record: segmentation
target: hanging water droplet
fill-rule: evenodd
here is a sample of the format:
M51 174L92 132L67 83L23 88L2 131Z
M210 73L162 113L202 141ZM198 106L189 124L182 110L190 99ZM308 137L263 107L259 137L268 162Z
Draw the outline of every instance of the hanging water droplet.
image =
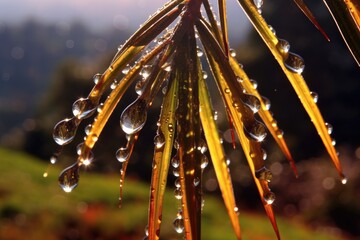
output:
M79 119L84 119L91 116L94 112L96 110L97 104L95 104L88 98L81 98L74 102L74 103L72 107L72 111L74 116Z
M263 4L263 0L253 0L253 2L256 8L260 9L261 8Z
M304 61L302 57L294 53L290 52L289 51L288 56L284 62L286 68L293 72L300 74L302 73L305 67Z
M95 84L99 84L97 83L99 82L102 75L99 73L98 73L94 75L93 77L93 81Z
M178 156L176 155L171 159L171 163L174 168L178 168L180 163L179 160Z
M333 126L331 124L327 123L325 123L326 129L327 127L328 134L332 134L333 130Z
M231 163L231 161L228 157L226 160L226 164L228 167Z
M248 138L251 140L258 142L262 142L265 138L267 134L267 132L265 126L261 123L257 121L252 125L252 126L248 128L249 127L244 127L245 132Z
M253 89L257 89L258 85L257 81L253 79L250 79L250 83L252 84Z
M236 51L234 49L230 49L229 52L230 56L232 57L236 57Z
M342 175L341 182L341 183L345 185L346 184L348 180L346 176Z
M84 143L83 142L79 144L78 144L76 148L77 155L81 155L82 151L82 148Z
M267 111L270 110L271 104L270 100L267 98L263 96L261 96L262 101L263 105L263 109Z
M116 157L119 162L121 162L121 163L126 161L129 157L129 153L130 153L128 149L129 148L127 148L122 147L118 149L116 153Z
M202 71L203 79L207 79L208 77L208 75L206 71L203 71L203 73Z
M59 183L62 189L66 192L70 192L78 185L79 179L79 168L78 163L76 163L62 171L59 177Z
M268 26L269 28L274 35L275 37L276 35L276 31L273 26L269 25Z
M77 129L79 123L77 119L76 118L72 118L70 119L65 119L56 124L54 128L53 134L53 138L57 144L61 145L65 145L69 143L74 139Z
M162 132L160 130L159 133L155 136L154 140L154 144L157 149L159 149L163 147L165 143L165 138Z
M244 104L248 106L252 111L253 113L257 113L259 110L261 106L259 99L253 95L247 94L245 94Z
M290 45L289 42L283 39L278 39L277 48L284 58L286 58L288 55L290 49Z
M239 77L236 78L236 79L238 83L242 83L243 81L243 79Z
M81 164L83 164L85 166L89 166L92 162L94 158L94 155L92 151L89 151L86 157L85 155L82 160L81 158Z
M255 171L255 176L260 180L268 181L269 182L271 181L273 176L272 175L271 171L266 168L267 167L263 167L260 169Z
M180 234L181 233L184 231L184 222L182 218L176 218L173 223L175 231Z
M146 236L150 235L149 234L149 227L147 224L144 230Z
M310 94L315 104L316 103L318 102L318 98L319 98L317 93L315 92L310 92Z
M273 204L274 200L275 202L275 194L273 192L269 192L265 194L264 197L265 202L270 205Z
M179 177L179 169L178 168L174 168L173 171L174 178L175 177Z
M238 215L240 212L238 207L236 205L234 208L234 212Z
M207 166L209 162L209 161L206 155L202 154L201 159L201 163L200 161L201 166L200 164L201 169L205 169Z
M331 139L331 143L334 147L336 144L336 140L335 139Z
M131 68L129 64L128 63L122 71L123 74L127 74L130 70L130 68Z
M201 48L197 47L197 55L198 57L202 57L203 56L203 52Z
M181 186L180 180L178 177L177 180L176 178L174 183L176 188L180 188Z
M132 134L136 133L141 130L144 125L146 121L147 115L147 104L145 100L138 98L138 99L126 108L122 113L120 119L120 124L123 131L128 134Z
M176 188L174 191L175 198L179 200L182 198L182 192L180 188Z

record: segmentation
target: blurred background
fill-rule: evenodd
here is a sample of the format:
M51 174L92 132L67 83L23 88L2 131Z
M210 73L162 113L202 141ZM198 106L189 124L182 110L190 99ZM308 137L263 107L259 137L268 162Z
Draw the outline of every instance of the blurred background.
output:
M57 122L71 115L71 104L80 97L86 97L93 85L92 76L105 70L117 49L151 13L163 4L165 0L107 0L91 3L83 0L73 1L4 0L0 5L0 239L69 239L142 239L146 225L149 184L151 173L153 143L159 111L155 109L150 109L148 122L143 130L129 166L124 191L123 209L118 209L119 162L115 158L115 151L126 142L119 125L119 117L123 109L136 98L135 92L129 92L114 113L94 150L95 161L91 168L82 172L80 184L72 194L63 193L57 183L57 176L63 168L72 164L76 159L76 143L80 142L84 135L80 131L76 140L64 150L56 165L49 165L49 158L57 148L52 139L52 129ZM236 50L238 59L250 77L257 81L259 91L272 101L271 108L279 125L283 129L300 174L298 180L294 177L285 159L272 139L268 137L264 145L268 154L267 165L275 176L270 185L277 197L274 207L284 239L360 239L360 143L359 136L360 108L360 70L348 51L329 13L321 1L307 3L330 38L329 43L305 17L292 1L280 1L264 3L263 14L276 31L277 36L290 42L292 51L301 55L305 60L304 76L311 90L319 94L318 104L325 120L334 126L333 135L349 183L343 186L312 124L287 80L262 41L253 30L237 4L232 1L228 3L231 47ZM229 131L222 103L214 86L212 92L214 108L219 112L218 122L224 138L224 145L228 154L245 239L276 239L270 224L267 220L240 147L234 150L228 141ZM203 230L204 239L234 239L211 165L204 172L204 196L205 200ZM166 198L162 232L163 239L180 239L171 226L179 203L173 197L173 177L169 175L169 192ZM42 177L45 170L50 175L46 178Z

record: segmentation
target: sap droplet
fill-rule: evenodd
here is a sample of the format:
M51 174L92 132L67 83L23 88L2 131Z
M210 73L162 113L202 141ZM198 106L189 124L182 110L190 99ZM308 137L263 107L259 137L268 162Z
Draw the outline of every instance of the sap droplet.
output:
M62 189L66 192L70 192L78 185L79 179L79 167L78 163L76 163L62 171L59 177L59 183Z
M262 168L256 171L255 172L255 176L260 180L264 180L270 182L273 176L272 175L271 171L266 168L267 167L262 167Z
M176 232L180 234L181 233L184 231L184 220L181 218L176 218L173 223L174 228Z
M271 104L270 100L267 98L263 96L261 97L263 105L261 106L263 106L263 110L267 110L266 111L270 110Z
M144 125L146 121L147 115L147 104L145 100L139 98L125 109L122 113L120 119L120 124L123 131L128 134L132 134L136 133L141 130Z
M126 161L129 157L129 152L128 148L127 148L122 147L118 149L116 153L116 157L119 162L121 162L121 163Z
M245 98L244 103L245 104L251 109L253 113L257 113L259 110L261 106L259 99L253 95L247 94L245 94Z
M72 111L74 116L79 119L84 119L90 117L95 111L97 107L97 104L95 104L88 98L81 98L74 102L74 103L72 107Z
M93 82L96 84L98 84L102 75L99 73L98 73L94 75L93 78Z
M171 163L174 168L178 168L180 164L180 163L179 159L177 155L176 155L171 159Z
M290 52L289 52L288 56L284 62L286 68L295 73L301 74L303 71L305 67L304 61L302 57L294 53Z
M230 56L232 57L236 57L236 51L234 49L230 49L229 52Z
M54 128L53 134L53 138L57 144L61 145L65 145L69 143L74 139L77 129L79 123L77 119L76 118L72 118L70 119L65 119L56 124Z
M201 159L201 163L200 161L201 164L200 165L201 169L205 169L207 166L209 162L209 161L206 155L202 154Z
M326 129L327 127L328 134L332 134L333 130L333 126L331 124L327 123L325 123Z
M174 191L175 198L179 200L182 198L182 192L180 188L176 188Z
M274 193L273 192L269 192L265 194L264 197L265 202L270 205L274 203L272 202L274 202L276 197Z
M317 103L318 102L318 98L319 98L317 93L315 92L310 92L310 94L314 102Z
M284 58L287 58L290 48L290 46L289 42L283 39L278 39L277 48Z
M165 143L165 138L162 132L160 130L159 133L155 136L154 140L154 144L157 149L159 149L163 147Z
M259 142L262 142L265 138L267 136L267 132L265 126L261 123L257 121L248 129L247 127L244 127L245 131L246 134L249 139L252 140Z

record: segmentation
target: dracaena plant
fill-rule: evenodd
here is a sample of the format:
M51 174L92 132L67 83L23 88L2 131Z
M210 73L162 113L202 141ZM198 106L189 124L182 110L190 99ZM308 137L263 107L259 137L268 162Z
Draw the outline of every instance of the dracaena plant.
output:
M164 94L157 132L154 141L154 150L149 202L148 227L146 239L159 239L164 195L170 164L174 169L174 174L177 178L175 196L181 203L174 221L175 231L184 234L186 239L201 239L202 173L208 162L212 161L225 206L236 237L240 240L241 234L238 216L239 210L236 205L230 172L216 123L207 85L208 78L202 67L206 61L222 98L227 115L234 145L237 136L244 152L263 205L278 238L280 237L272 206L276 195L268 188L272 175L263 162L267 155L261 146L268 132L275 140L290 163L296 176L297 170L280 128L269 110L270 104L269 100L260 94L236 59L229 45L228 36L226 0L218 0L218 9L213 9L208 0L171 0L155 13L121 46L105 72L94 76L95 85L87 97L78 99L72 106L73 116L60 121L54 128L53 136L56 142L62 146L72 141L81 122L96 113L93 123L85 127L86 134L84 142L79 144L77 161L60 174L59 181L64 191L70 192L78 185L80 168L91 163L93 157L92 150L110 116L129 87L135 84L135 89L139 97L123 111L120 118L120 125L127 137L127 144L119 148L116 153L116 159L122 163L120 184L122 189L128 163L131 159L134 146L147 119L147 111L161 88ZM290 44L285 40L277 37L261 15L262 0L238 0L238 2L271 52L290 82L318 132L344 184L346 182L331 135L332 126L324 121L316 103L317 95L309 90L302 76L304 61L300 56L290 51ZM348 46L356 61L360 61L359 14L359 4L355 1L323 0L332 14ZM300 0L296 0L297 5L320 30L326 36L305 4ZM99 103L107 89L112 90L103 103ZM208 150L210 159L204 154ZM53 156L58 158L59 152Z

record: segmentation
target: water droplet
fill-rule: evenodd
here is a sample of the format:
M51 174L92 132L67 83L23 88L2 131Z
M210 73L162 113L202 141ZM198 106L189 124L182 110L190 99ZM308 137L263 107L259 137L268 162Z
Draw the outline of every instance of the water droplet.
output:
M345 185L345 183L346 185L348 180L347 177L343 175L341 179L341 183Z
M275 194L273 192L269 192L265 194L264 197L265 202L270 205L273 204L274 200L275 202Z
M130 70L130 66L128 63L122 71L123 74L127 74Z
M239 77L236 78L236 79L238 83L242 83L243 81L243 79Z
M263 4L263 0L253 0L253 2L256 8L260 9L261 8Z
M79 167L78 163L76 163L62 171L59 177L59 183L62 189L66 192L70 192L78 185L79 179Z
M266 160L267 158L267 153L263 148L262 151L262 156L263 160Z
M152 66L150 65L144 65L140 72L140 76L141 75L143 79L147 79L149 75L150 75L152 70Z
M286 68L293 72L300 74L302 73L305 67L304 61L302 57L294 53L290 52L289 52L288 56L284 62Z
M290 49L290 45L289 42L283 39L278 39L277 48L284 58L286 58L288 55Z
M81 98L74 102L74 103L72 107L72 111L74 116L79 119L84 119L91 116L95 111L97 106L97 104L95 104L88 98Z
M182 198L182 192L180 188L176 188L174 191L175 198L179 200Z
M174 128L172 123L169 123L168 126L168 130L171 134L174 130Z
M245 132L246 134L249 139L254 141L261 142L264 140L267 134L267 132L265 126L261 123L257 121L249 128L245 127L244 126Z
M232 57L236 57L236 51L234 49L230 49L229 52L230 56Z
M333 130L333 126L331 124L327 123L325 123L325 124L327 128L328 134L332 134Z
M137 82L135 86L135 92L138 93L136 94L140 96L143 92L145 84L146 84L146 81L142 80L141 80Z
M53 138L57 144L61 145L65 145L69 143L74 139L77 129L79 123L77 119L76 118L72 118L70 119L65 119L56 124L54 128L53 134Z
M178 168L180 163L179 160L178 156L176 155L171 159L171 163L174 168Z
M182 233L184 230L184 220L181 218L176 218L173 223L175 231L178 233Z
M180 180L178 177L177 180L176 178L174 183L176 188L180 188L181 186Z
M226 159L226 164L228 167L231 163L231 160L229 159L230 158Z
M317 93L315 92L310 92L310 94L314 102L317 103L318 102L318 98L319 98Z
M172 68L170 63L167 62L166 64L165 62L164 66L163 64L161 68L165 71L168 72L170 72Z
M205 169L209 162L209 161L206 155L202 154L201 159L201 166L200 164L201 169Z
M144 230L146 236L150 235L149 234L149 229L147 228L149 228L147 224Z
M82 151L82 148L84 143L81 143L77 145L76 149L77 155L81 155Z
M48 172L44 172L43 175L44 178L48 177Z
M195 187L199 185L200 181L200 180L197 176L195 179L194 177L193 183Z
M90 132L92 127L92 124L90 124L86 126L85 129L85 134L88 135L89 135Z
M240 212L239 213L239 209L236 205L234 208L234 212L238 215Z
M245 98L244 104L245 104L251 109L253 113L257 113L261 106L259 99L253 95L247 94L246 93Z
M119 162L121 162L121 163L126 161L129 157L129 152L128 148L127 148L122 147L118 149L116 153L116 157Z
M203 71L203 73L202 71L203 79L207 79L208 77L208 75L206 71Z
M253 79L250 79L250 83L252 84L253 89L257 89L258 85L257 81Z
M159 133L155 136L154 140L154 144L157 149L159 149L163 147L165 143L165 138L162 132L160 130Z
M99 73L98 73L94 75L93 77L93 81L95 84L99 84L97 83L99 82L102 75Z
M229 88L225 88L224 91L226 94L230 94L231 92Z
M139 98L125 109L122 113L120 119L120 124L123 131L128 134L132 134L136 133L141 130L144 125L146 121L147 115L147 104L145 100Z
M272 175L271 171L266 168L267 167L263 167L260 169L255 171L255 176L260 180L264 180L270 182L273 176Z
M176 168L174 169L173 170L173 174L175 177L179 177L179 170L180 169Z
M197 55L198 57L202 57L203 56L203 52L201 48L198 47L197 50Z
M279 129L276 131L277 138L278 137L279 138L283 138L284 133L283 130Z
M269 25L268 26L269 28L274 35L275 37L276 35L276 31L273 26Z
M336 144L336 140L335 139L331 139L331 143L334 147Z
M57 157L55 156L51 156L50 158L50 162L51 164L55 164L57 161Z
M216 111L214 111L214 117L213 115L214 121L216 121L218 120L218 112Z
M263 105L263 109L267 111L270 110L271 104L270 100L267 98L263 96L261 97Z
M207 149L207 144L205 140L204 139L200 139L199 145L198 146L198 150L203 154L207 151L208 147Z
M115 79L112 83L110 87L112 90L116 88L118 84L118 81Z

